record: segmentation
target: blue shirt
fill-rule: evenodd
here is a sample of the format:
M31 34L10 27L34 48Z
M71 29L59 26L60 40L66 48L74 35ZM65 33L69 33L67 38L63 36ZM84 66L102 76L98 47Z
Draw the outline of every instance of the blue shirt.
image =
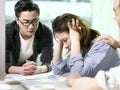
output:
M83 76L85 76L94 77L99 70L109 70L109 68L116 66L117 66L120 60L119 57L117 50L108 44L104 43L103 41L95 42L93 41L95 40L91 41L91 47L85 55L84 58L81 52L77 54L73 57L68 56L65 60L61 59L54 63L51 63L52 70L54 74L63 74L69 72L74 73L78 72Z

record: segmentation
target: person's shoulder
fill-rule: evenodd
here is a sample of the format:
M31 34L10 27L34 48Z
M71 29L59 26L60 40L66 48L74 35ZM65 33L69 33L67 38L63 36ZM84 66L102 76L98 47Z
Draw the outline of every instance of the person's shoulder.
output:
M10 22L6 24L6 28L13 28L17 26L17 25L16 21L11 21L13 22Z
M92 44L96 44L97 46L97 44L102 45L110 45L106 43L102 40L96 41L96 38L91 41Z
M91 41L92 45L91 46L95 48L108 48L108 49L112 48L112 46L106 43L102 40L98 41L97 42L95 38L94 40Z
M47 31L51 31L49 27L46 25L40 22L39 23L39 27L37 27L41 30Z
M11 35L13 35L13 32L15 35L18 31L18 26L16 22L17 21L13 21L6 24L6 34Z
M39 25L35 35L39 38L42 39L40 38L45 39L47 40L49 36L49 40L52 36L52 32L49 28L49 27L44 24L43 25L40 21L39 24Z

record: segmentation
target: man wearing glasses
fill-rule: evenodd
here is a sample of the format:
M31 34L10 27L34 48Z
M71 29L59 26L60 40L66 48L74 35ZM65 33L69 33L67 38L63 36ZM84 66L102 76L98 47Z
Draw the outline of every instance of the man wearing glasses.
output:
M19 0L15 5L14 12L15 10L15 21L14 21L10 23L6 24L6 73L13 73L25 75L31 75L37 73L42 73L50 71L50 69L49 65L52 59L53 53L53 40L51 30L46 26L42 24L41 23L39 20L39 15L40 13L38 5L33 2L29 0ZM36 60L36 59L39 54L41 55L40 58L42 65L41 66L37 65Z

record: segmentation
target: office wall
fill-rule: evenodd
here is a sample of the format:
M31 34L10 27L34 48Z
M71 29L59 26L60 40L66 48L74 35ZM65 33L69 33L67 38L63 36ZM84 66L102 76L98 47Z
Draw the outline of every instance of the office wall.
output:
M109 34L115 38L118 39L120 38L117 36L119 36L118 32L119 32L116 22L114 19L113 3L114 0L91 0L91 5L92 3L91 7L92 5L92 27L96 29L99 29L102 34Z
M43 1L35 0L35 4L36 2L39 6L40 10L40 21L45 24L51 28L51 22L55 17L64 13L72 13L78 15L83 18L84 18L90 22L91 20L91 7L90 3L82 2L72 2L56 1ZM6 23L10 22L10 21L14 20L14 6L17 1L18 0L12 0L14 1L9 0L9 1L4 2L6 3L5 8Z
M70 2L52 2L48 1L50 2L40 1L35 1L39 6L41 10L40 19L41 21L50 27L51 27L51 21L58 15L65 12L71 12L80 16L86 19L90 22L90 24L93 28L97 29L103 34L109 34L116 38L118 38L118 28L114 19L113 5L113 1L115 0L92 0L88 3L84 3L72 2L74 3ZM6 13L6 17L10 19L10 20L13 19L14 15L14 3L15 5L16 1L6 1L6 7L5 5L6 9L5 7L6 12L4 13Z

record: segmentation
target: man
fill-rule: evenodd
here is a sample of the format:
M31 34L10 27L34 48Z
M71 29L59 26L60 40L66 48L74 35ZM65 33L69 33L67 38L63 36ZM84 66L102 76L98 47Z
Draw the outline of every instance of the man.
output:
M73 90L120 90L120 65L119 66L112 68L108 71L99 71L96 76L95 78L84 77L80 78L81 77L78 73L70 75L67 79L67 84L72 87ZM114 7L113 9L115 13L115 20L116 20L119 27L120 29L120 0L114 0ZM102 38L99 39L103 39L105 42L110 44L114 46L112 47L120 47L120 42L113 39L113 38L109 36L105 36Z
M31 75L37 73L42 73L50 71L50 69L49 65L52 59L53 53L53 40L51 30L46 26L42 24L39 20L39 15L40 13L38 5L33 2L30 0L19 0L15 5L14 12L15 10L15 21L12 22L7 24L6 27L6 73L14 73L26 75ZM41 66L37 66L36 59L38 55L42 55L40 57L42 64Z

